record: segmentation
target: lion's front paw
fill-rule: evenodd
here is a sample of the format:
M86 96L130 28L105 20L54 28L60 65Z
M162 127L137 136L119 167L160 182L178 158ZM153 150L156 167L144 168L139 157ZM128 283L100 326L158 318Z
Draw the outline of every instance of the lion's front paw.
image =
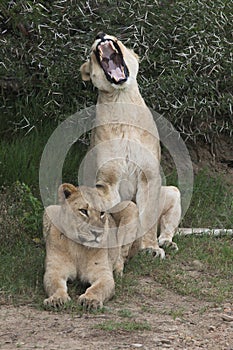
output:
M155 257L159 257L161 259L165 259L165 253L163 249L161 248L155 248L157 249L152 249L152 255Z
M103 307L103 305L102 301L100 301L96 295L91 293L85 293L81 295L78 300L79 304L82 305L83 309L87 310L91 310L92 309L96 310Z
M141 249L142 250L148 252L148 253L153 255L155 257L159 257L160 259L164 259L165 257L165 253L163 249L158 247L157 245L156 247L150 246L143 246L142 244Z
M66 292L57 292L53 294L53 295L48 298L44 300L44 306L48 307L49 306L55 307L59 307L63 305L69 301L72 300Z
M115 265L114 268L114 272L117 277L123 277L124 264L123 259L118 259L118 260Z
M162 247L170 247L175 250L177 251L179 250L177 244L174 242L170 240L166 239L159 239L159 246Z

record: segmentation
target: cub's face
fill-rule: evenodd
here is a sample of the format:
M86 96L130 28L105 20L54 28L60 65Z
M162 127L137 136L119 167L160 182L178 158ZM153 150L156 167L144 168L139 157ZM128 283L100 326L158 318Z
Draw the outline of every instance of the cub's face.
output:
M79 243L92 247L96 247L104 245L108 234L108 220L107 215L103 209L101 198L95 188L84 187L84 186L78 188L70 184L62 184L59 189L59 194L61 205L61 212L60 219L62 230L67 237Z
M110 92L114 89L123 89L135 82L138 71L138 57L133 51L125 47L116 37L101 33L99 33L91 48L90 59L80 67L83 81L91 80L92 82L99 90Z

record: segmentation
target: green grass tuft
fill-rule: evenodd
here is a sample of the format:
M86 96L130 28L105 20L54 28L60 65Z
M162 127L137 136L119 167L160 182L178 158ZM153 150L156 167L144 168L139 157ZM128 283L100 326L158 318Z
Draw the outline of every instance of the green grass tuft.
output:
M22 137L17 137L11 142L4 139L0 140L0 163L1 167L0 180L0 186L8 186L17 181L25 183L28 186L32 187L37 190L37 195L39 195L38 185L39 183L39 171L42 154L49 138L55 129L57 125L53 124L47 124L45 130L41 130L37 133ZM78 177L78 167L87 150L87 145L81 141L77 141L70 149L65 160L63 170L63 182L72 182L77 185Z
M126 272L125 279L119 287L122 292L126 291L127 295L133 294L137 289L137 285L128 284L128 279L137 276L149 276L154 279L159 283L167 288L175 291L181 295L190 295L202 299L215 302L222 302L230 301L232 292L233 274L233 241L231 237L222 237L218 238L206 235L200 236L176 236L175 240L180 250L176 253L171 250L168 253L164 261L160 261L150 256L149 254L141 253L132 259L126 267Z
M233 217L232 213L233 207L233 203L232 199L233 195L232 186L226 183L220 175L210 176L209 172L205 170L201 170L194 178L194 186L192 198L189 208L181 225L184 227L196 227L219 228L233 228Z

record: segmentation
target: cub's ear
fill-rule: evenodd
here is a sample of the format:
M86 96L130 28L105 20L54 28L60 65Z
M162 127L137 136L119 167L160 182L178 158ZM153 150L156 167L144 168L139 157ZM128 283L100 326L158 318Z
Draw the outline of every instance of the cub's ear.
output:
M65 183L59 186L58 193L59 201L62 203L74 193L77 192L77 188L73 185L68 183Z
M90 62L89 60L83 64L82 65L80 68L81 76L83 81L89 81L90 79Z

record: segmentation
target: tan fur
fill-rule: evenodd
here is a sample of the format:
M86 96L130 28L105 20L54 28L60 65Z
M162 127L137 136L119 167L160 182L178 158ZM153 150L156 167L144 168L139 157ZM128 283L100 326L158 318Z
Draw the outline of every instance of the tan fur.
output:
M169 247L169 246L178 251L178 247L176 243L172 241L173 237L177 230L180 222L181 216L181 206L180 193L177 187L171 186L162 186L160 191L159 210L160 215L159 217L158 224L160 231L159 240L159 244ZM122 245L117 263L119 268L118 274L122 275L125 262L131 258L137 253L141 246L141 238L127 244L127 241L122 240ZM117 225L120 223L121 215L120 211L118 216L117 213L114 217ZM126 209L125 211L126 214L131 215ZM125 239L127 238L125 234ZM121 227L118 228L121 230Z
M138 71L138 58L133 51L128 49L116 37L105 35L104 39L111 39L119 45L129 72L129 77L127 81L120 85L113 84L107 80L105 75L95 56L95 52L99 39L94 42L89 60L80 67L83 80L90 80L99 90L96 113L96 127L92 134L91 148L98 146L96 157L97 177L96 182L110 187L105 201L110 207L123 200L132 200L137 204L140 215L140 226L138 236L142 237L141 249L149 249L156 255L163 257L165 256L163 249L159 248L157 237L157 223L159 215L158 205L161 182L159 169L160 157L160 146L158 132L151 113L147 107L139 91L136 78Z
M172 240L175 233L177 229L181 219L181 199L180 192L177 187L171 186L162 186L160 194L160 212L159 225L160 229L159 242L160 246L171 246L178 251L177 245Z
M76 188L72 185L68 184L62 184L59 189L59 194L61 198L61 205L56 205L46 208L43 225L44 237L46 241L46 255L44 281L44 285L48 298L44 300L44 305L60 305L70 300L67 290L67 281L76 279L77 278L82 281L91 285L84 294L79 297L79 303L88 309L102 307L104 302L113 296L114 292L114 286L113 271L122 274L123 268L122 261L120 257L120 249L123 237L117 231L114 219L114 214L101 213L102 201L96 189L84 187ZM129 227L133 236L130 240L134 241L136 236L137 217L138 213L135 203L129 202L122 202L116 212L121 212L122 218L119 218L118 226L127 225L133 217L133 224ZM93 241L96 231L98 234L98 241ZM80 210L87 210L88 217L83 214ZM64 195L68 196L65 200Z
M60 205L49 206L45 211L43 223L43 232L46 243L46 255L44 281L44 285L48 298L43 301L45 305L59 306L70 300L67 289L67 280L78 279L91 285L79 298L79 302L86 309L102 307L104 302L114 295L114 286L113 271L122 275L125 262L137 253L141 245L141 238L137 239L138 213L136 205L132 202L126 201L119 204L111 209L112 214L101 212L103 198L96 189L84 187L77 188L70 184L62 184L59 189ZM160 202L161 237L173 244L172 239L180 219L180 210L179 191L173 187L162 187ZM93 230L98 232L98 242L93 241ZM82 209L88 210L88 218L81 211Z

